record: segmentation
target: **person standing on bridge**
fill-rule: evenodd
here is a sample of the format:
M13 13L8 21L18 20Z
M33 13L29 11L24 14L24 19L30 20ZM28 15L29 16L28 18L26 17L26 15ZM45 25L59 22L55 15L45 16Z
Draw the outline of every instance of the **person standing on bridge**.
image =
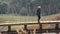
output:
M38 6L37 13L38 19L38 23L40 23L40 17L41 19L40 15L41 11L41 6Z

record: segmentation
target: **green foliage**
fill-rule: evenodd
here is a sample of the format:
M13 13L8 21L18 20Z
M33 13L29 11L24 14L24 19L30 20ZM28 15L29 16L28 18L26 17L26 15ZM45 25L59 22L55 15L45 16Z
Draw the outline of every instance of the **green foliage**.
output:
M27 17L27 15L31 16L35 16L36 14L37 6L41 5L42 8L40 9L42 9L41 12L42 15L48 15L60 13L60 0L0 0L0 14L9 14L22 15L26 15Z

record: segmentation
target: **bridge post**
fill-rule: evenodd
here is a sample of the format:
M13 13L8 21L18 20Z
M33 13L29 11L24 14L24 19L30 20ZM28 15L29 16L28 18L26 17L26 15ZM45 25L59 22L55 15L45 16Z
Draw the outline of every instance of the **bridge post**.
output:
M60 24L56 23L56 28L55 26L56 34L59 34L58 29L59 29L59 25Z
M39 30L40 28L40 34L42 34L42 25L43 24L39 23L39 28L40 26Z
M12 33L11 32L11 27L12 26L8 25L8 34Z
M11 31L11 26L9 24L8 28L8 31Z
M25 24L24 27L25 30L27 30L27 24Z

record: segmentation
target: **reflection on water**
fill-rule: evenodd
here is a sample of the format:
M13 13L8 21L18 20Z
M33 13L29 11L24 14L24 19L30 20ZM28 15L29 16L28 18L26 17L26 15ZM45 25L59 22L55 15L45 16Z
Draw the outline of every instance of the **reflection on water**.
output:
M55 33L42 33L45 34L57 34ZM36 33L39 34L41 33ZM60 34L60 33L59 32L59 34Z
M42 33L45 34L57 34L55 33Z

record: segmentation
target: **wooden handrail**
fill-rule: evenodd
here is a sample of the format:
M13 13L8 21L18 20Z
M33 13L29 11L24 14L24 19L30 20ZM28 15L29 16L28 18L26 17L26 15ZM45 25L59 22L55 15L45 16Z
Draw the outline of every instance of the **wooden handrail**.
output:
M8 26L8 31L11 31L11 26L15 26L15 25L24 25L25 30L27 30L27 25L38 24L40 23L0 24L0 26ZM54 29L53 30L58 30L58 26L60 24L60 22L47 22L47 23L43 23L42 21L40 24L41 24L41 26L40 29L41 31L44 30L42 29L42 24L55 24L56 25L56 28ZM45 29L45 30L50 30L50 29ZM60 28L59 28L60 31ZM52 29L51 30L52 30Z
M19 24L0 24L0 26L8 26L11 25L9 26L20 25L27 25L36 24L40 24L38 23L21 23ZM42 24L59 24L60 22L52 22L54 23L49 22L47 23L39 23Z

